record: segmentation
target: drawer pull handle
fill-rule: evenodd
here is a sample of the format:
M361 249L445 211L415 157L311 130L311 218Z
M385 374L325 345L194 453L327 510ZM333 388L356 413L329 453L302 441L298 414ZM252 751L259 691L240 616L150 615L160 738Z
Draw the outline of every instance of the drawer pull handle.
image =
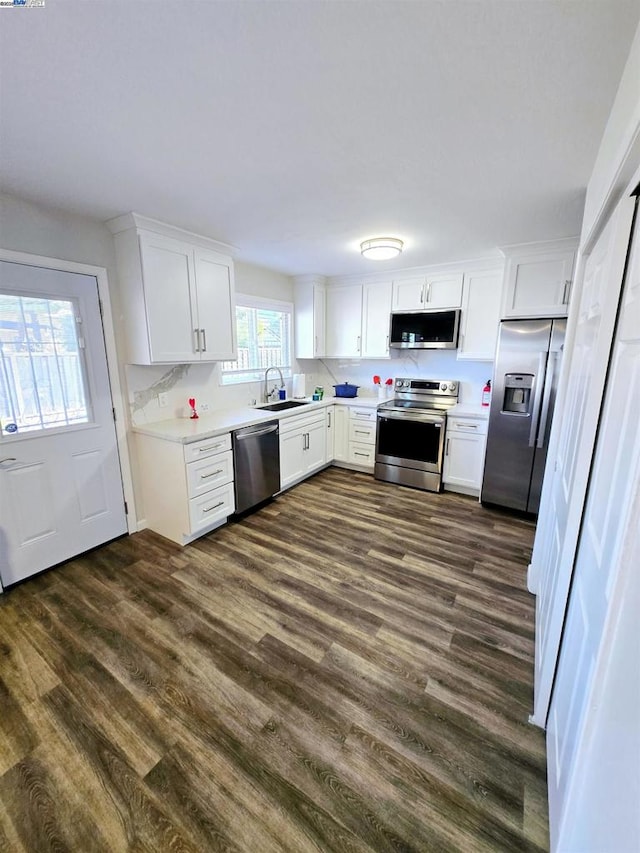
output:
M13 462L17 461L15 457L7 457L0 459L0 464L2 463L9 462Z
M207 508L203 508L203 513L207 513L212 511L224 505L224 501L221 501L216 504L212 506Z
M215 476L223 472L223 469L217 469L217 470L207 474L203 475L201 475L201 479L207 479L211 477Z
M208 447L199 448L199 452L204 452L212 450L217 448L223 446L223 443L216 443L218 444L207 446Z
M355 433L357 434L368 435L369 433L369 431L357 430L356 428Z
M371 415L367 413L356 413L355 416L356 419L365 419L369 420L371 417Z
M356 451L355 450L354 455L368 458L370 454L358 452Z
M478 425L474 424L456 424L456 428L461 429L478 429Z

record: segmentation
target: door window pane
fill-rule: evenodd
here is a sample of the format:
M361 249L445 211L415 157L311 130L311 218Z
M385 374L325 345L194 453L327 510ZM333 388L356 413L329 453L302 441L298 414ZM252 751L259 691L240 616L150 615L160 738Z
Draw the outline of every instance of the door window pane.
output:
M90 414L86 390L83 351L84 342L78 332L77 310L74 301L0 293L0 423L3 435L28 432L88 422Z

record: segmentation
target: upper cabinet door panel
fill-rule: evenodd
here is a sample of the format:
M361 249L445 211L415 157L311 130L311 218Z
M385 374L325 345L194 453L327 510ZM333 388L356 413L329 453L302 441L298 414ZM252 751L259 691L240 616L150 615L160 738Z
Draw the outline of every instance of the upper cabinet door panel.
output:
M198 360L196 338L197 319L193 307L195 303L195 282L192 247L160 235L141 234L139 239L144 287L144 301L147 318L147 330L151 362L173 362L182 363Z
M462 305L463 273L450 273L446 274L428 275L426 281L424 306L426 309L451 308L458 308Z
M509 257L507 263L505 278L505 292L504 317L567 316L572 282L575 251L571 250Z
M200 339L200 360L205 361L232 360L236 358L235 325L235 307L233 277L233 271L227 258L214 252L196 248L194 252L198 324Z
M424 303L425 291L426 290L425 277L411 279L397 280L393 281L392 300L392 311L414 310L418 310L425 307Z
M389 358L389 332L392 290L391 282L366 284L363 287L363 302L362 343L361 354L363 358Z
M457 358L461 360L483 360L492 361L495 356L501 306L503 273L501 269L465 273L460 333Z
M362 285L328 286L326 296L326 357L360 357L361 353L362 305Z

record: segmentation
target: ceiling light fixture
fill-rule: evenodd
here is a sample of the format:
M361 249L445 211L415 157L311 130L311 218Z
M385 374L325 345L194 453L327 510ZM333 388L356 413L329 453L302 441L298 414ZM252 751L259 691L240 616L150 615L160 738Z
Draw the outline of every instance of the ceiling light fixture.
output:
M403 241L397 238L387 237L383 237L365 240L360 245L361 254L366 258L376 260L384 260L394 258L402 252L403 248Z

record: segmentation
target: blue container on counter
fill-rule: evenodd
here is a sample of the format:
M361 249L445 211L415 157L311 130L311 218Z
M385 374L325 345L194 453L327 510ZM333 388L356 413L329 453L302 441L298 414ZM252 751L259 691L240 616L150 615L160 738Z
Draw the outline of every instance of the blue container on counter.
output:
M359 386L353 385L347 382L342 384L334 385L335 395L337 397L352 398L356 397Z

